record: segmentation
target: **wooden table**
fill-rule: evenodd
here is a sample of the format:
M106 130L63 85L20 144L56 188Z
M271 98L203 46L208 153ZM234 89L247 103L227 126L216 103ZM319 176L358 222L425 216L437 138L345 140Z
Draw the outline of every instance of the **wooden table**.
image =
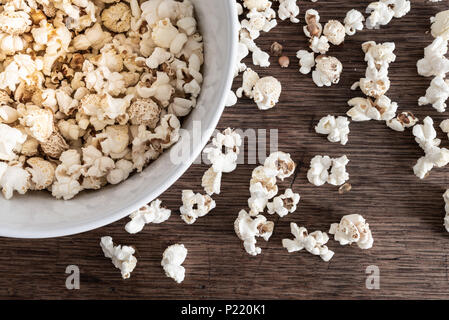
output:
M201 177L208 165L195 165L160 198L174 212L169 221L160 225L149 225L139 234L131 236L123 230L128 218L97 230L65 238L35 240L0 239L0 298L64 298L173 299L196 298L320 299L436 298L449 298L448 265L449 234L443 228L444 206L442 195L448 185L448 168L433 169L429 177L422 181L413 175L412 167L422 154L409 129L402 133L392 131L382 122L351 123L349 141L346 146L328 142L324 136L316 134L313 127L320 118L328 114L343 115L348 109L347 100L362 93L349 90L352 83L362 76L366 67L360 47L363 41L395 41L397 59L390 67L391 88L387 96L398 102L400 111L413 111L421 120L427 115L432 116L436 124L447 117L447 113L438 113L430 106L417 107L417 100L424 93L431 79L417 76L416 61L423 56L423 48L431 42L429 17L449 6L447 0L435 4L422 0L413 0L411 13L378 30L365 30L347 39L342 46L332 47L330 53L342 61L344 68L340 83L329 88L317 88L309 75L299 74L295 52L306 47L306 39L301 30L303 24L283 23L256 41L267 51L274 40L281 42L291 61L290 68L281 70L274 58L269 69L254 68L263 76L272 74L282 82L283 90L280 103L273 109L261 112L250 100L242 99L236 106L226 109L218 129L229 127L244 129L278 129L279 149L290 153L300 166L296 176L280 184L280 191L289 185L302 196L297 211L281 219L273 216L275 231L269 242L259 241L263 251L261 255L253 258L246 254L234 233L233 223L240 209L246 208L250 175L256 164L241 164L234 173L223 175L222 194L214 197L218 207L207 216L199 219L194 225L186 225L178 216L182 189L201 191ZM290 237L290 221L305 226L311 231L318 230L327 231L331 223L338 222L344 214L361 213L370 224L375 241L372 250L362 250L356 247L342 246L330 239L329 247L336 252L329 264L306 252L289 253L281 246L281 239ZM336 156L346 154L350 160L348 167L352 191L340 196L335 186L316 187L307 182L306 173L310 159L317 154ZM138 247L138 264L130 279L124 281L109 259L104 258L99 245L100 236L111 235L117 243ZM165 277L160 265L161 255L167 246L177 242L184 243L190 252L185 262L186 280L180 285ZM319 11L324 22L330 19L342 20L349 9L354 8L363 12L369 1L343 1L319 0L319 2L299 1L302 21L305 9L314 8ZM65 268L71 264L78 265L81 271L81 290L67 290ZM366 268L371 265L379 266L380 274L380 290L366 289ZM448 138L438 129L443 146L449 146ZM239 77L235 83L236 88L241 82Z

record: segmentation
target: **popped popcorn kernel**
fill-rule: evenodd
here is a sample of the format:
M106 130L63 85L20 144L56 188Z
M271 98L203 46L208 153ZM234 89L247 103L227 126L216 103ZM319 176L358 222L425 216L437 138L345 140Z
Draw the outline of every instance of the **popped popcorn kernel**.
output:
M339 242L341 245L345 245L355 243L362 249L368 249L372 247L374 242L371 231L369 225L361 215L358 214L344 215L339 223L335 223L330 226L329 234L333 234L335 240Z

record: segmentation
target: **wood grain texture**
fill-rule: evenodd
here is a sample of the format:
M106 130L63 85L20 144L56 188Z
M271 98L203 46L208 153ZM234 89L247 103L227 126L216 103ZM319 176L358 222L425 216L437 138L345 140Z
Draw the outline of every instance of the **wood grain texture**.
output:
M283 90L280 103L273 109L260 112L252 102L244 98L235 106L225 110L218 129L229 127L244 129L279 129L279 149L290 153L300 166L297 176L280 184L280 191L290 184L302 195L298 211L281 219L275 217L275 231L269 242L260 241L263 253L256 257L247 256L233 230L233 223L240 209L247 207L249 179L255 164L241 164L234 173L224 175L221 194L215 197L218 207L207 216L199 219L194 225L185 225L178 215L182 188L200 190L201 177L207 165L195 165L160 198L174 212L169 221L160 225L149 225L139 234L131 236L124 231L125 219L100 229L78 235L56 239L34 240L0 239L0 298L36 298L75 299L87 298L148 299L233 299L248 298L271 299L312 299L449 298L448 259L449 235L443 228L444 205L442 194L449 185L449 168L434 169L428 179L418 180L411 169L422 152L415 142L410 130L400 133L393 131L380 122L351 123L349 143L345 146L328 142L325 137L314 132L313 125L326 114L343 115L348 109L347 100L362 93L349 90L352 83L362 76L366 67L360 45L367 40L395 42L397 59L390 67L391 88L387 95L398 103L401 111L410 110L422 120L427 115L433 116L436 124L448 117L448 113L438 113L429 106L417 107L417 99L424 94L431 79L417 76L416 61L423 56L423 48L431 42L429 17L449 6L448 0L437 3L420 0L412 0L412 10L405 18L395 19L381 30L365 30L348 39L339 47L332 47L330 53L342 61L344 68L340 83L329 88L316 88L309 75L299 74L295 52L306 47L306 39L301 30L302 24L281 23L271 32L256 41L267 51L272 41L280 41L291 60L290 68L281 70L274 58L269 69L254 68L263 76L272 74L282 82ZM290 222L294 221L310 230L327 230L331 223L338 222L342 215L361 213L371 225L375 241L372 249L363 251L354 246L341 246L331 239L328 246L336 252L329 264L306 252L288 253L282 248L281 239L290 237ZM340 196L336 187L326 185L318 188L307 182L306 173L309 161L316 154L335 156L346 154L350 160L348 169L353 190ZM133 245L138 248L138 265L129 280L121 280L119 272L101 252L98 241L102 235L112 235L116 243ZM177 242L184 243L190 252L184 264L187 270L185 281L180 285L165 277L160 266L161 255L167 246ZM349 9L354 8L363 12L369 1L342 1L318 0L318 2L300 1L301 19L306 9L314 8L319 11L324 22L330 19L342 20ZM74 263L81 268L81 290L65 289L65 267ZM380 268L380 290L367 290L365 268L374 264ZM448 138L439 131L443 146L449 146ZM236 88L241 82L239 77L235 83Z

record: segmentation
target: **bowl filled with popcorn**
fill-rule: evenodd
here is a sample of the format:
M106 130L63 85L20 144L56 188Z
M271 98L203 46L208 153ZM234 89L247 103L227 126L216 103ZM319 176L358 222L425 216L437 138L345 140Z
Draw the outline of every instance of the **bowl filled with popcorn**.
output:
M234 73L237 20L233 2L217 0L3 0L0 9L0 188L3 195L0 199L0 236L35 238L62 236L87 231L116 221L157 197L179 178L197 157L212 133L221 115Z

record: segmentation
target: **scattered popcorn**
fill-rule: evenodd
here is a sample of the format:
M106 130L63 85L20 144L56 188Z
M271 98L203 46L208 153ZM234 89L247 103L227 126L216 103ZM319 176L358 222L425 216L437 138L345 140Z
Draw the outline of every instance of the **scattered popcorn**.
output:
M369 224L365 222L365 219L361 215L357 214L345 215L341 220L340 223L336 223L332 224L330 228L329 233L334 235L334 239L342 245L356 243L360 249L370 249L373 245L373 239L371 231L369 228Z
M363 22L365 19L362 14L358 11L354 9L352 9L346 13L346 16L344 20L345 31L347 35L351 36L355 34L357 32L355 31L359 31L363 30Z
M437 38L438 37L442 37L445 41L449 40L449 10L445 10L438 13L433 17L430 18L432 24L431 27L431 33L433 37Z
M339 142L343 145L347 144L348 139L348 135L350 131L349 128L349 123L347 117L340 116L336 118L334 116L328 115L328 116L321 118L317 125L315 127L315 131L320 134L327 134L327 137L330 142Z
M324 37L325 35L331 44L335 45L340 45L344 41L346 33L345 26L342 24L337 20L329 20L325 25L323 31Z
M308 181L316 186L320 186L326 183L326 182L333 185L339 186L345 183L349 179L349 175L346 171L346 166L349 161L345 154L338 158L331 158L328 156L322 156L318 155L311 159L310 168L307 173Z
M341 73L343 68L341 62L337 58L329 56L319 55L315 60L316 65L315 69L312 73L312 78L314 82L318 87L327 86L331 86L331 84L336 84L339 82Z
M136 257L133 255L135 252L134 248L129 246L125 246L117 245L119 246L114 246L111 236L105 236L101 238L100 245L102 249L104 254L106 258L111 258L113 263L115 267L121 271L122 277L124 279L130 278L131 273L134 269L136 267L137 261Z
M449 189L447 189L443 195L443 197L445 204L445 210L444 225L447 232L449 232Z
M319 37L312 37L310 41L310 46L309 44L310 50L311 48L313 52L322 54L323 55L329 50L330 46L328 42L328 38L325 36L321 36Z
M280 43L276 42L273 42L270 48L270 51L272 55L276 56L280 56L282 55L283 47Z
M288 177L289 177L294 173L296 166L295 162L291 158L290 154L280 151L271 153L269 157L265 159L264 167L273 173L279 179L283 180Z
M210 196L215 193L216 194L220 194L222 173L221 171L217 172L212 168L214 167L210 167L204 174L202 178L202 186L207 194Z
M299 64L300 68L299 70L302 74L306 74L310 73L311 70L315 64L314 52L309 52L305 50L299 50L296 55L299 60Z
M198 193L195 194L192 190L182 190L182 200L183 204L180 208L181 218L188 224L192 224L196 221L198 217L204 216L214 209L216 205L215 201L208 195L202 195Z
M187 256L188 251L183 244L175 244L166 248L163 254L163 259L162 257L161 265L165 272L167 277L174 279L178 283L184 282L185 274L185 268L181 265L185 260Z
M426 95L419 98L418 103L420 106L428 104L432 104L432 107L439 112L445 112L447 105L445 103L449 96L449 80L445 80L440 76L436 76L431 82L429 87L426 91Z
M392 102L387 96L381 96L373 102L370 98L360 98L362 97L353 98L348 101L348 105L352 107L346 114L354 121L385 120L386 121L390 120L394 118L398 107L396 102Z
M322 156L318 155L311 159L310 168L307 173L308 181L316 186L320 186L326 183L328 179L329 175L329 170L332 164L332 159L328 156Z
M427 116L423 121L423 125L415 125L413 128L413 135L415 136L415 140L424 151L425 155L419 159L413 168L414 173L418 178L423 179L428 175L434 166L439 167L446 166L449 162L449 149L439 147L441 140L436 137L436 132L433 126L433 119Z
M278 15L281 20L285 20L289 18L292 23L298 23L300 19L296 18L299 14L299 8L296 3L296 0L279 0L279 4Z
M295 238L294 240L287 239L283 239L282 242L283 247L286 248L289 253L299 251L305 249L310 253L314 255L319 255L323 261L328 261L334 256L334 252L328 249L326 245L329 239L328 235L325 233L320 231L316 231L308 234L307 229L303 227L298 227L296 223L291 223L291 232Z
M255 216L259 213L264 211L269 199L273 198L277 194L278 190L276 183L276 171L272 168L268 168L264 166L259 166L254 169L252 173L252 177L250 181L250 197L248 200L248 205L250 209L250 215Z
M305 14L305 18L306 26L303 27L303 30L306 36L310 38L319 37L321 36L322 30L322 26L320 23L320 16L319 14L316 10L312 9L308 9Z
M370 15L366 20L366 27L369 29L374 29L387 24L391 21L393 17L400 18L406 15L410 10L411 6L410 1L406 0L381 0L377 2L373 2L369 4L366 10Z
M448 139L449 137L449 119L445 119L447 120L443 120L440 124L440 127L443 132L448 134Z
M225 104L226 107L234 106L237 102L237 97L235 93L231 90L228 93L227 98Z
M253 256L257 255L261 253L261 248L256 246L256 237L262 237L266 241L268 241L272 234L274 226L273 222L267 220L264 216L260 215L254 216L256 217L251 217L245 210L241 210L237 218L234 223L234 229L236 234L243 242L244 247L247 253Z
M288 188L283 194L274 198L272 202L268 202L267 205L268 210L268 214L272 214L277 213L281 217L285 217L288 213L292 213L296 211L296 207L300 199L300 195L296 193L293 193L292 189Z
M393 130L401 132L405 130L405 128L413 127L418 121L419 119L414 116L413 113L409 112L401 112L394 118L386 121L387 126L389 127Z
M274 107L279 100L280 95L282 90L281 83L274 77L269 76L260 79L255 83L252 94L253 98L257 105L260 110L266 110Z
M344 155L341 157L332 159L332 165L330 173L327 182L332 185L339 186L343 184L349 179L349 175L346 171L346 165L347 165L349 161L346 155Z
M212 167L215 172L223 172L228 173L234 171L237 165L237 161L240 150L239 148L242 142L241 136L231 128L227 128L221 133L217 133L216 137L212 138L212 146L204 149L203 151L207 156L208 160L212 163Z
M144 206L138 210L131 213L130 217L131 221L126 224L125 229L128 233L133 234L140 232L144 228L145 224L154 223L158 224L168 220L171 214L171 210L161 207L161 202L158 198L149 204Z
M449 60L445 56L448 50L448 40L445 40L441 37L436 37L432 43L424 49L424 58L418 60L417 65L417 70L419 75L426 77L435 76L439 76L444 78L446 73L449 72Z

